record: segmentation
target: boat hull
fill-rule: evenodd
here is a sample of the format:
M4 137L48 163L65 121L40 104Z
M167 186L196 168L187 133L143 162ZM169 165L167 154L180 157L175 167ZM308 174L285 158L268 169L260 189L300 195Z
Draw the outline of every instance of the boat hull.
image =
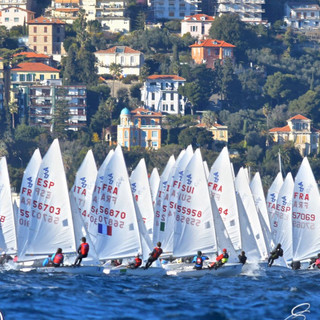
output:
M103 273L107 274L108 275L121 275L140 276L155 276L153 275L159 276L166 275L166 271L162 268L155 267L151 267L147 269L140 268L134 269L123 267L116 267L114 268L104 268Z
M197 270L192 267L194 266L189 266L181 268L182 269L175 269L167 271L167 275L171 276L192 277L201 277L205 275L216 276L236 276L240 274L242 269L242 264L238 263L229 263L225 265L224 265L216 270L215 269L211 269L205 268L207 269Z
M82 266L78 267L68 266L65 266L61 267L41 267L35 268L36 271L40 273L62 273L79 274L100 275L103 273L103 267L99 266ZM20 270L23 271L23 269Z

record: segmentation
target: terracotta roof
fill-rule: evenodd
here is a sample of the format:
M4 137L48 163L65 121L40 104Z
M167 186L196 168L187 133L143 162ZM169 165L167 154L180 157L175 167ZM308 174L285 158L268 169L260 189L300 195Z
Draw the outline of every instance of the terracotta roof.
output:
M185 16L184 19L186 21L211 21L211 22L215 20L216 19L212 16L211 16L204 14L194 14L196 15ZM202 19L205 18L204 20Z
M117 53L140 53L142 52L138 51L126 46L115 46L105 50L100 50L95 53L99 53L112 54L119 52Z
M289 126L290 125L285 125L287 126L275 128L269 129L269 132L290 132L291 130Z
M157 79L162 80L160 79L166 80L164 79L173 80L178 80L183 81L187 80L179 76L175 75L150 75L152 76L148 76L147 79L151 80L155 80Z
M55 18L50 18L41 16L29 21L28 24L66 24L63 21Z
M81 10L78 8L58 8L56 9L55 10L55 11L60 12L75 12Z
M307 118L300 114L299 114L295 116L290 118L289 120L311 120Z
M42 72L60 72L59 70L45 64L41 63L34 63L26 62L24 63L19 63L17 67L12 69L12 71L20 72L23 71Z
M2 11L12 8L18 9L22 11L26 11L25 12L36 14L35 13L34 11L27 10L23 8L15 6L8 6L10 7L6 7L0 10L1 11Z
M221 40L211 39L206 39L204 40L200 40L194 44L189 46L192 47L233 47L231 48L235 47L235 46L226 42Z
M22 52L14 54L14 56L19 56L23 55L27 58L40 58L49 59L50 57L48 55L36 53L34 52Z
M131 114L139 114L141 115L141 113L148 113L146 114L141 116L163 116L161 112L157 112L151 111L150 110L139 107L139 108L134 109L136 110L131 111Z

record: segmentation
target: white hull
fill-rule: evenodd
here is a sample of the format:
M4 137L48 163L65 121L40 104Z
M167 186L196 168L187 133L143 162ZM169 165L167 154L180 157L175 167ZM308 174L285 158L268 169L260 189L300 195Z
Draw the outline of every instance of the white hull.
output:
M158 275L156 276L166 275L166 271L162 268L155 267L151 267L147 269L140 268L134 269L128 268L121 266L113 268L104 268L103 273L107 274L108 275L118 275L125 274L123 275L143 276L151 276Z
M78 274L97 275L101 275L103 272L103 267L97 266L82 266L78 267L68 266L65 266L61 267L48 267L28 268L23 268L19 270L22 271L26 271L28 270L23 270L25 269L29 269L28 271L29 271L36 270L36 272L43 273L63 273Z
M235 276L240 274L242 269L242 264L238 263L227 263L227 264L217 269L218 270L212 269L207 269L197 270L192 267L194 266L189 266L179 269L178 269L167 271L167 275L173 276L192 277L199 277L203 276L207 274L213 276Z

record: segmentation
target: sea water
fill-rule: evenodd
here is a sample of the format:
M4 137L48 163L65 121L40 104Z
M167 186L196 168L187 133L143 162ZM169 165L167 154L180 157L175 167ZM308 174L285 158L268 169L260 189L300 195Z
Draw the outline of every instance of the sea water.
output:
M304 303L294 313L306 311L298 319L320 319L319 309L320 301L320 271L295 270L282 271L269 269L271 270L254 272L234 277L214 277L210 275L206 275L200 278L184 278L176 276L146 277L139 277L122 275L114 276L107 275L95 276L67 274L7 271L3 271L0 276L0 308L5 320L21 319L25 320L58 319L204 319L285 319L289 317L294 307Z

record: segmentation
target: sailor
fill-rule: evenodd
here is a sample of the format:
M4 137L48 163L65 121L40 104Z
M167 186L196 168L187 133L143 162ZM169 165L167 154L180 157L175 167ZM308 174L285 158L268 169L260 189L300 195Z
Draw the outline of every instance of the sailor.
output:
M315 262L315 267L319 268L320 270L320 253L319 253Z
M61 267L59 266L63 265L64 257L62 251L62 249L60 248L58 248L57 251L51 258L52 263L54 267Z
M150 254L150 257L149 257L147 262L144 268L144 269L148 269L154 261L156 261L162 253L163 251L161 247L161 242L158 242L157 245Z
M82 242L79 247L77 251L78 253L78 255L73 265L76 266L80 266L80 264L83 258L86 258L88 255L89 249L89 245L86 241L86 239L87 238L83 237L81 239Z
M299 270L301 267L301 263L298 259L297 261L292 261L291 266L292 270Z
M142 263L142 259L140 257L139 253L138 253L135 258L134 261L135 262L130 263L128 266L128 268L135 269L140 267Z
M283 256L283 248L282 250L281 245L279 242L275 249L271 252L270 251L270 256L268 260L268 266L271 267L274 261L274 260L278 259L278 258Z
M247 258L245 254L245 251L242 251L241 254L238 255L239 262L243 264L243 266L246 262Z
M219 255L216 259L216 262L214 262L209 265L209 269L215 268L214 269L216 270L228 261L229 257L229 254L227 253L227 249L224 248L223 251L223 253Z
M7 255L5 251L3 251L0 258L0 265L2 265L10 261L10 260L14 260L13 259L10 255Z
M194 269L199 270L201 270L203 266L203 262L204 260L208 260L209 258L207 256L203 256L201 251L198 251L196 257L195 255L192 261L192 263L195 263Z

